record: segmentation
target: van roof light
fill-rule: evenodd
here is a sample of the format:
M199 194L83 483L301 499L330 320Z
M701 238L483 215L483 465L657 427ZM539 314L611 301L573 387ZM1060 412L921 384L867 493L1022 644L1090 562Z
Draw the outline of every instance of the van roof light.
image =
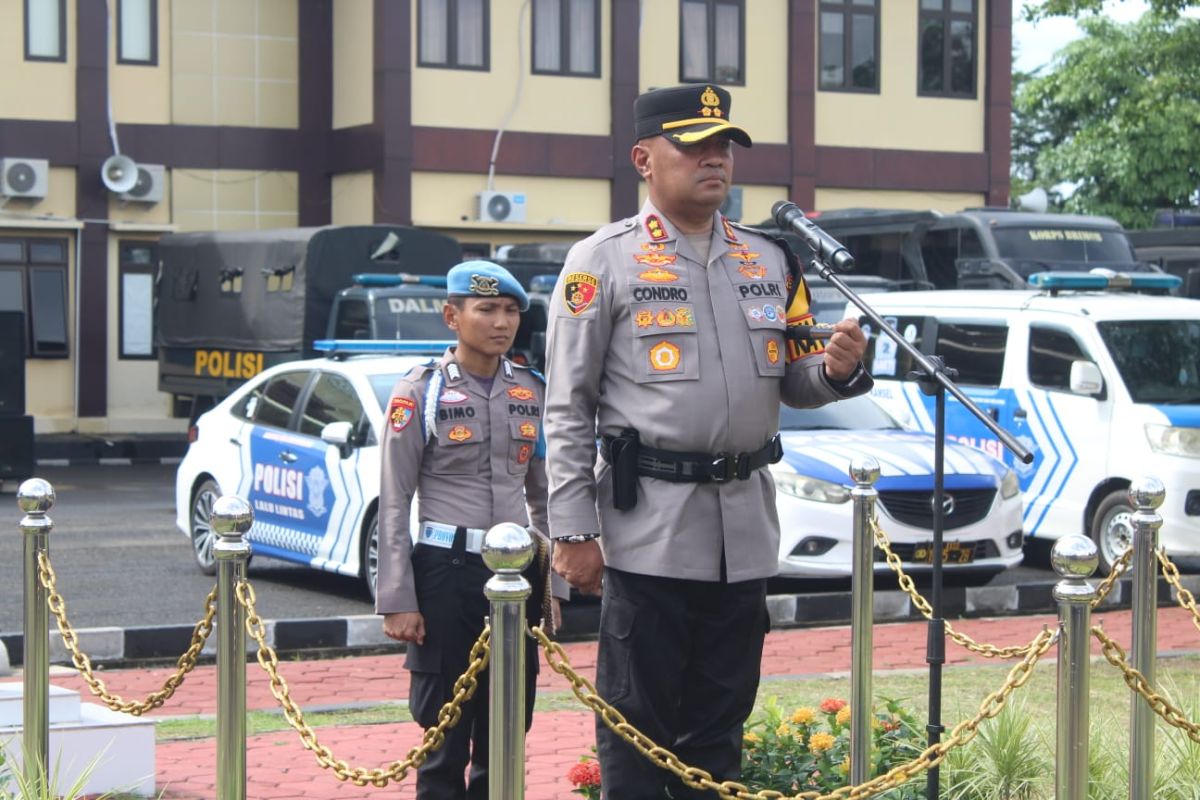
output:
M324 339L313 342L314 350L325 353L328 357L369 354L390 355L413 354L441 355L447 348L456 344L451 340L360 340Z
M1030 275L1028 281L1032 287L1052 292L1063 291L1096 291L1124 289L1145 290L1174 290L1182 284L1182 279L1178 276L1162 273L1125 273L1102 268L1096 268L1088 272L1041 272Z
M416 284L443 288L447 286L446 276L426 275L415 275L407 273L357 273L352 278L355 285L367 287L379 287L396 286L408 284Z

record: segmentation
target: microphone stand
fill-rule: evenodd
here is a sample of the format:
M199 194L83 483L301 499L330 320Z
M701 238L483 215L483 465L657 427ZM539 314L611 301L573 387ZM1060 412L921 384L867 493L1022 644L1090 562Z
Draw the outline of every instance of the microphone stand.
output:
M924 355L849 288L821 257L819 248L813 245L814 263L820 275L863 312L879 331L893 340L921 368L913 373L923 393L935 396L935 478L933 504L932 588L931 597L932 615L927 628L927 662L929 666L929 705L927 729L929 746L937 744L944 729L941 720L942 669L945 660L945 624L942 614L944 495L945 395L947 391L978 419L1023 463L1030 463L1034 456L1020 442L977 406L953 381L958 372L946 366L941 357ZM935 766L927 772L927 800L939 797L939 768Z

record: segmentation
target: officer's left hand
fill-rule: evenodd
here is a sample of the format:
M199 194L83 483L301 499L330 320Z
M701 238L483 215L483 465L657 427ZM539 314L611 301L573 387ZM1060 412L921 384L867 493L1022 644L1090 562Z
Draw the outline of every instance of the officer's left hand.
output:
M853 319L843 319L833 326L834 333L825 345L824 356L824 367L827 378L837 381L847 380L854 372L866 350L867 340L857 321Z

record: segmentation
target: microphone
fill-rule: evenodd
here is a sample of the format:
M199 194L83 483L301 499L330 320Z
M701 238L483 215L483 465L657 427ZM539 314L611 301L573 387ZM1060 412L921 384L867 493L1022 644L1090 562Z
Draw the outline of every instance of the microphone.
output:
M797 233L824 264L838 272L845 272L853 270L855 259L842 244L807 218L802 210L793 203L786 201L777 201L772 208L772 215L779 227Z

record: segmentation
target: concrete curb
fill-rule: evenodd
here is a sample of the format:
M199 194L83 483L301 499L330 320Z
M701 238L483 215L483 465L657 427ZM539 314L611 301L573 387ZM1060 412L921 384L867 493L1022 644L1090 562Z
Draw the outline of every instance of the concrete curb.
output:
M403 646L383 636L378 616L372 614L309 619L264 620L267 643L281 655L320 651L403 651ZM95 665L176 660L190 645L194 624L122 628L106 627L76 630L81 647ZM945 618L1012 616L1057 612L1051 593L1055 582L1047 581L1023 585L943 588L943 614ZM845 624L850 622L851 593L850 591L769 596L767 604L774 628L812 627ZM598 626L600 605L591 600L564 605L564 626L559 639L592 639ZM923 618L905 593L894 590L874 592L875 623L904 622ZM1131 581L1127 578L1117 582L1099 609L1113 610L1131 607ZM24 663L22 634L0 634L0 654L6 649L12 666ZM56 663L69 663L69 656L56 629L50 631L51 660ZM1163 578L1158 579L1159 606L1176 606L1175 591ZM1183 587L1200 596L1200 575L1180 576ZM212 636L202 652L202 658L214 658L216 636ZM256 642L247 641L247 654L256 653Z

